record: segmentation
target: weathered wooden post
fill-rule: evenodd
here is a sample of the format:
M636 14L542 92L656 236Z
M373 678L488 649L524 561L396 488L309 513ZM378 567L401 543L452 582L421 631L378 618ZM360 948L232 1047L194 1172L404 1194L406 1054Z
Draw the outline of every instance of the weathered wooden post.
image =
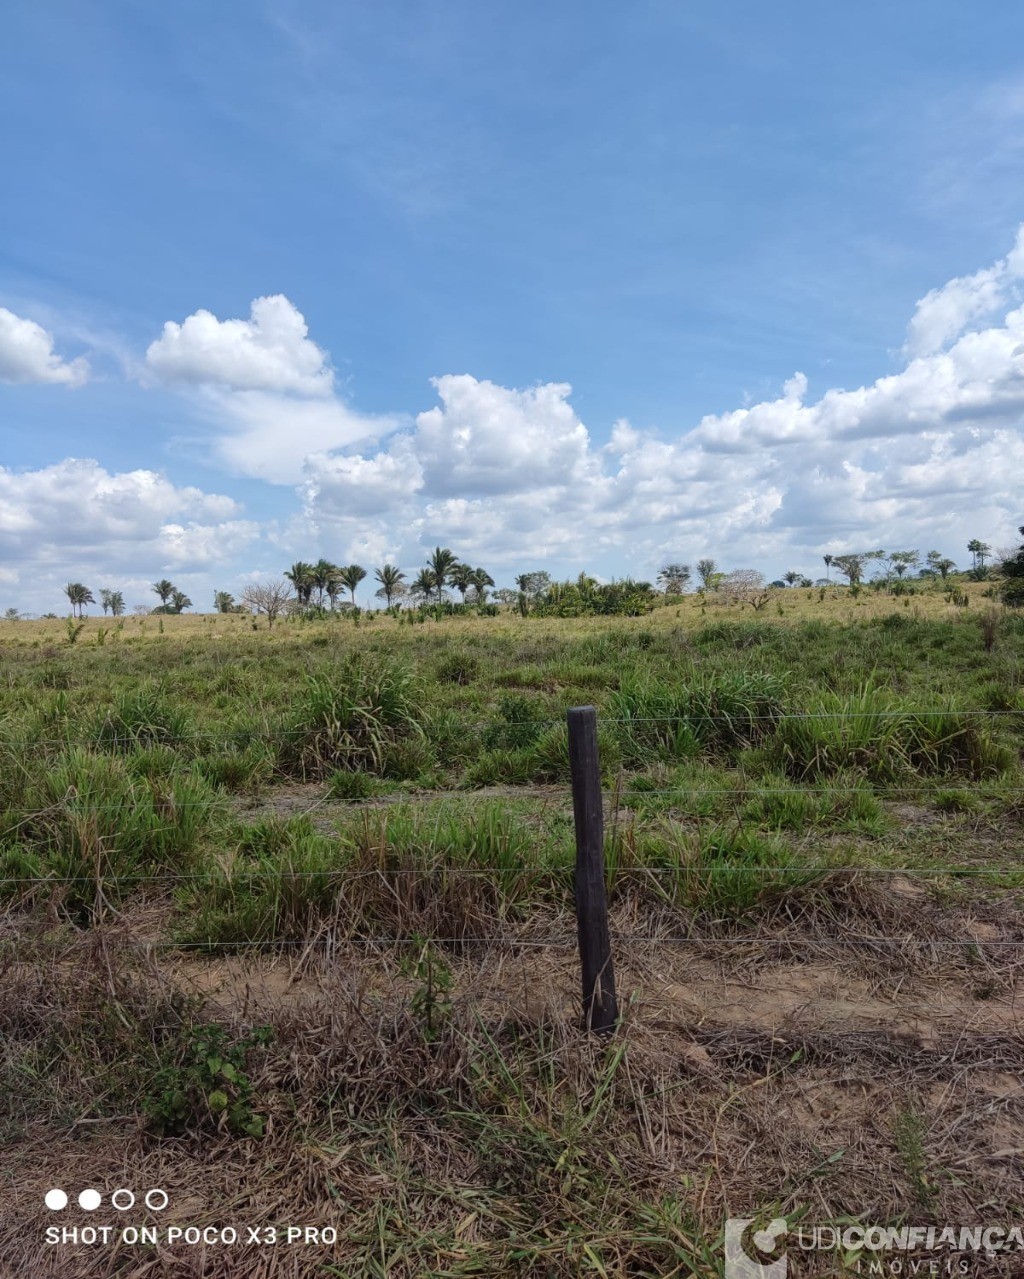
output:
M597 715L593 705L568 709L569 753L576 837L575 895L582 976L584 1026L606 1035L614 1029L618 1017L607 913L603 835L603 814L597 736Z

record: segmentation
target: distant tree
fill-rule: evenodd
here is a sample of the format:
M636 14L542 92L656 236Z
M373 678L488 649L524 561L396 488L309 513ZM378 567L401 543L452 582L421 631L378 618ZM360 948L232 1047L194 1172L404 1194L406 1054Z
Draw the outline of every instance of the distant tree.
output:
M72 607L72 613L74 617L76 608L79 618L83 615L82 611L85 604L95 602L93 594L87 587L80 583L69 583L64 587L64 592L67 596Z
M355 606L355 591L359 584L366 576L366 570L358 564L351 564L338 570L337 577L342 586L349 590L353 607Z
M894 551L887 553L881 551L865 556L865 561L872 559L881 560L880 572L871 580L878 589L884 584L887 589L891 588L894 575L902 578L906 570L908 562L917 562L918 558L917 552L909 551L904 552Z
M192 606L192 601L183 591L176 589L172 592L169 608L174 614L181 614L183 610Z
M173 583L166 579L163 579L153 584L152 589L157 594L161 601L161 605L166 608L176 588Z
M823 555L823 559L826 566L826 582L830 584L830 568L834 561L834 557L830 554L827 553Z
M917 567L920 562L920 553L914 549L904 551L895 551L891 553L889 559L893 569L901 580L909 569Z
M335 565L322 557L312 566L311 575L312 585L318 594L317 604L322 607L324 597L329 591L332 581L338 579L338 571Z
M147 616L150 614L151 610L148 604L142 603L137 603L132 606L132 614L137 617Z
M109 589L105 588L101 588L100 595L100 603L104 616L106 616L111 607L111 601L113 592Z
M467 564L458 563L451 570L449 574L449 581L460 593L463 605L465 604L467 592L472 584L473 569Z
M663 567L657 575L657 581L666 595L680 595L684 593L691 578L691 570L689 564L673 563Z
M110 609L112 616L117 617L123 616L125 609L125 603L122 591L112 591L110 595Z
M851 586L859 584L862 580L865 567L868 562L884 558L884 551L879 551L852 553L832 557L832 563L847 579Z
M414 597L424 603L435 589L439 589L436 575L431 568L423 568L411 584L410 590Z
M223 614L228 614L236 611L236 605L232 593L225 591L216 591L214 598L214 607L217 612Z
M428 561L428 568L434 575L439 603L443 600L444 588L458 564L457 558L451 550L447 548L436 547Z
M791 587L795 586L801 579L801 575L795 571L791 570L782 575L784 583Z
M312 565L303 561L299 561L294 563L284 575L294 588L298 602L302 606L309 606L314 585L314 570Z
M534 571L518 575L514 580L519 592L523 594L529 602L539 599L548 592L552 584L550 574L545 571Z
M511 606L515 605L520 596L521 592L510 588L500 588L494 592L494 600L498 603Z
M255 614L267 615L269 630L273 627L275 620L286 608L292 597L291 581L277 580L251 582L243 590L241 600L242 605Z
M727 601L742 604L750 604L756 611L761 609L769 600L771 593L762 574L754 569L742 569L730 572L721 579L718 588L719 592Z
M706 590L713 589L714 582L718 569L716 561L711 558L703 558L698 560L697 565L697 571L702 583L702 588Z
M10 622L15 622L20 620L20 614L17 608L13 607L10 607L5 610L4 616L4 620Z
M386 606L390 609L395 596L401 589L405 576L401 569L390 564L386 564L375 571L375 578L380 584L380 588L377 592L378 597L386 599Z
M1003 580L1000 594L1003 601L1007 606L1016 608L1024 607L1024 542L1015 554L1004 556L1000 568ZM1024 524L1018 530L1024 536Z
M932 572L938 574L944 581L948 576L949 572L955 570L956 566L955 562L948 558L942 556L940 551L932 550L926 554L926 564Z
M975 570L984 569L985 565L985 560L992 554L992 549L990 545L974 537L967 545L967 549L972 555L972 568Z
M486 601L489 588L494 588L494 578L482 568L478 567L471 570L469 576L470 588L474 591L473 602L478 605Z

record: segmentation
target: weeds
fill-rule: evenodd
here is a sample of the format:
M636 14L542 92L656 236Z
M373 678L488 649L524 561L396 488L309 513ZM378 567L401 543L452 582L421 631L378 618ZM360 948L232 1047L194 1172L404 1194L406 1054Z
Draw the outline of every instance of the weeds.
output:
M321 779L339 768L382 774L399 741L419 732L422 715L411 674L407 669L379 660L374 662L355 655L348 659L336 676L309 675L295 715L286 724L279 737L278 765L283 773L304 779Z
M259 1027L240 1038L231 1038L225 1028L216 1024L199 1024L190 1027L183 1042L175 1046L174 1059L157 1071L141 1103L142 1112L159 1135L180 1137L187 1134L224 1128L234 1136L263 1137L266 1120L253 1109L253 1088L246 1070L250 1050L272 1043L273 1031L269 1026Z

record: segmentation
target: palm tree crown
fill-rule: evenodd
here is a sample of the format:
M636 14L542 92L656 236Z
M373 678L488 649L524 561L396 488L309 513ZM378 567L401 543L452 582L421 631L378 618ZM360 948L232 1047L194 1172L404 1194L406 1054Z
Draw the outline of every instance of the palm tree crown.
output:
M72 607L73 616L77 607L78 616L82 616L82 609L85 604L95 602L92 592L84 585L80 583L69 583L64 587L64 592L67 596Z
M439 604L443 599L443 592L446 582L450 580L453 571L458 565L457 559L453 552L447 548L436 547L428 561L428 568L434 574Z
M352 605L355 606L355 591L359 584L366 576L366 570L358 564L351 564L338 570L337 576L340 583L351 591Z
M392 604L393 596L397 593L405 577L404 573L397 566L386 564L375 571L375 577L382 587L378 595L383 593L388 609Z

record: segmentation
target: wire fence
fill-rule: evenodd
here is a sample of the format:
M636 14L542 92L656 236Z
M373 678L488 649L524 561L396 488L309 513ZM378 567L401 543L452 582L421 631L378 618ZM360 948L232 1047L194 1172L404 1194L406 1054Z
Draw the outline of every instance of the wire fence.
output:
M87 736L5 737L0 731L0 746L22 749L39 746L51 746L111 749L135 747L157 747L180 748L199 742L217 741L226 749L237 749L255 743L271 743L310 736L309 727L256 729L243 725L215 731L193 730L179 734L149 728L120 734L97 731ZM951 707L945 708L881 708L862 711L841 710L757 712L740 710L731 713L700 710L699 718L702 723L730 726L752 723L811 722L815 721L962 718L1024 721L1024 710ZM504 720L459 720L458 727L461 732L510 731L525 729L547 730L566 727L564 718L553 718ZM690 721L680 716L601 716L601 725L625 727L652 725L684 726Z
M343 895L346 885L375 881L384 885L488 882L500 888L516 880L535 890L547 883L563 892L569 887L573 864L508 863L509 828L489 832L490 848L503 852L502 863L490 866L452 863L452 847L439 836L444 816L497 808L529 837L536 814L510 808L521 803L569 812L573 800L565 781L502 786L498 795L485 789L400 790L350 800L333 792L330 782L309 783L319 791L309 804L281 811L273 784L258 794L216 792L207 796L177 796L172 787L188 776L130 777L127 792L111 802L74 787L8 825L4 838L10 851L28 827L45 850L54 836L46 824L65 820L96 856L92 873L63 873L59 870L11 873L11 860L0 864L0 889L12 906L20 890L32 897L45 890L93 888L99 917L112 908L107 897L134 889L231 889L263 884L284 895L306 885ZM740 769L735 784L720 785L722 763L691 758L672 762L707 769L714 783L649 784L649 775L620 773L602 799L612 827L606 840L605 878L612 888L648 882L671 886L695 875L708 882L742 879L777 889L829 877L836 881L978 879L1024 886L1024 862L956 862L946 858L927 864L882 865L823 860L752 864L727 849L713 862L682 858L673 865L650 865L623 855L624 831L646 806L697 822L757 826L756 799L843 799L853 796L895 802L978 784L973 778L945 777L881 783L866 777L796 780L790 785L761 785ZM76 821L124 813L141 804L158 820L144 828L145 839L175 834L175 817L200 811L236 820L239 846L246 826L266 815L288 820L315 817L334 824L340 848L355 822L383 812L384 823L377 835L386 844L391 813L428 812L437 824L414 832L421 843L396 850L398 856L423 858L420 865L289 867L287 849L279 866L252 864L253 848L228 849L230 861L209 860L203 868L120 872L109 864L118 833L75 830ZM258 731L243 726L226 738L222 732L96 734L86 737L0 738L9 752L52 747L89 749L105 755L120 749L184 749L211 742L228 751L310 735L308 729ZM1024 721L1024 712L951 707L858 711L701 713L702 722L731 729L760 722L958 718L963 720ZM994 949L1005 954L1024 949L1024 937L889 935L845 928L840 933L798 939L801 945ZM788 933L698 934L689 926L685 932L640 933L610 930L614 945L737 947L794 943ZM288 950L319 945L307 937L265 936L257 929L246 939L165 937L131 942L149 950L227 953L253 949ZM573 950L576 944L563 934L527 938L506 927L501 933L432 933L430 942L439 945L488 945ZM333 938L330 945L405 946L424 943L419 933L383 933L367 936L350 926ZM460 732L545 730L566 726L563 719L459 721ZM675 730L688 721L677 716L601 716L601 727L627 731L643 727ZM1024 793L1024 784L999 780L992 791L1011 805ZM789 840L813 840L822 834L811 821L808 829L788 832Z

